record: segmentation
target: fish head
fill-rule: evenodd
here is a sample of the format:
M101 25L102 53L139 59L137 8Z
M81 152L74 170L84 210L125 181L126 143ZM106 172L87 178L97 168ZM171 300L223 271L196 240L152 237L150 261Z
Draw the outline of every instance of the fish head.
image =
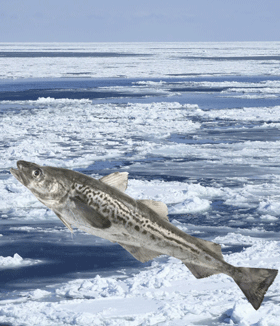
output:
M51 208L60 202L63 197L68 193L70 186L67 181L60 172L61 169L47 166L41 166L37 164L20 160L17 163L17 169L11 168L10 171L13 176L33 193L37 198L39 200L47 206Z

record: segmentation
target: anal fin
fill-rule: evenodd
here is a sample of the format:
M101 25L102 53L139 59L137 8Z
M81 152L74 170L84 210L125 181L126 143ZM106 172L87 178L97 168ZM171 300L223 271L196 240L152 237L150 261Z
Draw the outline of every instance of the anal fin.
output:
M143 263L153 259L158 256L162 255L163 254L145 248L133 246L131 245L123 244L119 242L117 242L135 258Z
M206 268L203 266L198 265L190 263L185 263L184 261L184 263L186 266L197 279L204 278L208 277L215 274L219 274L219 272L213 269L207 268Z

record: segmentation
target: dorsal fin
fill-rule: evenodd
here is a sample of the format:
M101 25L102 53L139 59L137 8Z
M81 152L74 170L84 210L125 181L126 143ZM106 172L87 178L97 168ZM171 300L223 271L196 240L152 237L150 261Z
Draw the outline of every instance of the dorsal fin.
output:
M221 245L213 242L198 238L197 239L202 245L207 247L213 254L217 255L219 259L224 260L221 249Z
M163 202L151 200L138 200L138 202L140 202L144 204L154 211L163 218L167 220L168 220L168 210L167 206Z
M103 177L100 179L99 180L108 185L116 188L119 190L124 192L126 190L128 181L128 172L117 172L113 173Z
M202 266L182 260L183 262L189 269L196 278L204 278L215 274L219 274L219 271L214 269L208 268L202 265ZM219 244L202 239L197 238L197 241L205 247L211 252L217 256L220 260L224 261L224 259L221 251L221 247Z

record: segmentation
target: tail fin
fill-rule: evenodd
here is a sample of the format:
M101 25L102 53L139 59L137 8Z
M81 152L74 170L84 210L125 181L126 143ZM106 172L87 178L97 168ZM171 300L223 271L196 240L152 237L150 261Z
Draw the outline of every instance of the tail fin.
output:
M245 295L248 300L256 310L259 308L263 300L265 294L267 290L273 282L278 272L278 270L271 269L249 268L240 267L236 267L238 272L233 276L234 280L240 288Z

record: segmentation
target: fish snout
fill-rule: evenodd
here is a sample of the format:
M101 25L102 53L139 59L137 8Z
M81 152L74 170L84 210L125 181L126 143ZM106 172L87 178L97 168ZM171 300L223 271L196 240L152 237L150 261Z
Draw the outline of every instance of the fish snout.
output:
M17 162L17 166L19 170L23 170L24 168L28 168L26 169L33 167L34 167L34 163L27 162L27 161L20 160L18 161Z
M21 173L20 169L16 169L12 168L11 167L10 172L16 179L22 183L23 183L22 173Z

